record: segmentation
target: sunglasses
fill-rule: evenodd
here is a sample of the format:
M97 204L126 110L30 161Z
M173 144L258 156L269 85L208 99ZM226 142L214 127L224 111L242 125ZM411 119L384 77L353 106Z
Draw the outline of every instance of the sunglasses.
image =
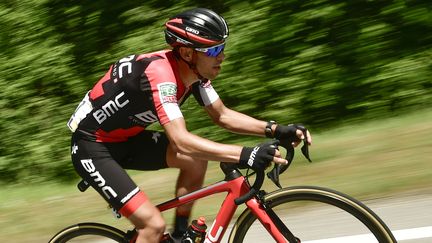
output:
M210 57L215 57L219 55L224 49L225 45L225 43L223 43L215 46L204 48L195 48L196 51L207 53L205 54Z

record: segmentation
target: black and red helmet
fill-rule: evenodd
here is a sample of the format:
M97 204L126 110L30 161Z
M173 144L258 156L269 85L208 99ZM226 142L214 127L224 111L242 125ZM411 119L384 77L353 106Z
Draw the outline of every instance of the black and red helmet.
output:
M224 18L211 10L203 8L197 8L195 9L189 10L179 14L169 19L169 21L164 25L166 26L165 35L166 42L173 47L183 46L196 48L213 46L224 42L229 34L228 26Z

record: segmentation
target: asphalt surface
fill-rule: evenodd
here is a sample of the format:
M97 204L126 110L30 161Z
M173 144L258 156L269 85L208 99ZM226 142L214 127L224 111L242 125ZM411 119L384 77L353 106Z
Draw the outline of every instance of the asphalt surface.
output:
M390 197L385 197L372 200L362 201L371 209L384 221L394 234L398 242L407 243L432 243L432 190L426 191L412 192ZM341 216L339 218L339 213L330 208L312 208L314 209L296 212L291 216L291 220L295 220L298 231L308 231L309 239L302 239L302 242L318 243L333 242L372 242L359 230L357 225L352 225ZM252 233L247 236L248 242L274 242L262 226L259 225L254 227ZM338 236L336 231L350 232L350 235ZM226 242L229 234L228 230L222 242ZM337 230L334 226L337 225Z

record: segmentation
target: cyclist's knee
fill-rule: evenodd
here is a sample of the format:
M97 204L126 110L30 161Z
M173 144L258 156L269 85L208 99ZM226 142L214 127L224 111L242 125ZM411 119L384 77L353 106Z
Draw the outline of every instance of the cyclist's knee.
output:
M196 173L203 174L206 172L208 164L208 161L204 160L198 160L193 168L190 169L196 172Z
M202 183L206 173L208 162L209 161L200 160L196 160L195 163L190 165L191 166L186 166L182 168L180 168L181 172L181 177L185 177L190 183L197 184L197 186L201 186L198 184Z
M184 171L196 171L205 172L207 168L208 161L195 158L187 155L181 154L177 152L170 146L168 148L166 157L168 166L174 168L178 168Z

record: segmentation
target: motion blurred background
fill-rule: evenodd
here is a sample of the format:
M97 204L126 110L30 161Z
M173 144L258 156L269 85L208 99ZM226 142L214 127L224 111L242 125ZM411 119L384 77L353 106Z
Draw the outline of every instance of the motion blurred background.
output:
M97 218L105 204L94 194L77 194L73 184L79 181L70 161L69 145L70 135L66 123L83 96L114 62L127 55L149 52L167 48L164 40L163 25L170 16L193 7L211 8L226 18L230 28L230 34L225 51L226 57L220 76L212 82L226 106L264 120L275 120L282 124L303 123L313 132L315 140L311 151L315 164L297 163L297 171L285 182L323 185L342 190L361 198L368 198L394 194L401 191L428 190L432 185L431 149L432 129L432 6L429 0L332 1L324 0L249 1L193 0L184 1L164 0L130 1L96 0L91 1L29 0L3 0L0 4L0 132L0 238L21 240L25 242L47 242L49 236L68 224ZM192 98L182 106L188 128L194 133L216 141L251 145L261 140L228 133L214 126ZM172 194L176 171L132 173L157 201L159 196L168 199ZM206 178L208 183L222 178L219 172ZM208 169L218 171L216 163Z

